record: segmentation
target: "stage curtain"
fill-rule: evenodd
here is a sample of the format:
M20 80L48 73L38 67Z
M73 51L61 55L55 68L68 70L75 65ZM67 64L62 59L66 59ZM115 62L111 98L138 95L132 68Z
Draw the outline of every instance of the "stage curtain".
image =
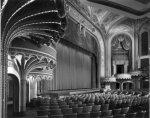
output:
M56 88L57 90L64 89L76 89L91 88L91 80L92 76L91 71L92 66L92 61L91 57L87 54L83 53L83 52L78 50L74 48L69 47L63 44L59 43L57 46L57 58L56 75Z

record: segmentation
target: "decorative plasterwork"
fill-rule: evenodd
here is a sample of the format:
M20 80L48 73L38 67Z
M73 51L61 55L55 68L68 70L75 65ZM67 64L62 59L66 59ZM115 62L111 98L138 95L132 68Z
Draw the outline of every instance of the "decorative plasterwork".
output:
M85 16L83 16L79 13L72 7L68 5L66 5L66 7L67 11L65 12L69 13L67 14L76 20L78 22L82 24L80 25L82 25L92 32L95 30L95 29L91 23L88 22L90 21L88 21L83 17Z
M30 35L35 36L36 35L32 35L35 34L39 36L34 39L38 39L34 41L39 45L44 45L42 44L50 45L50 43L49 39L53 38L52 39L57 41L59 38L63 37L65 28L66 28L66 22L64 6L64 1L62 0L48 0L44 1L28 0L23 0L20 2L14 1L16 0L10 1L5 0L3 3L1 14L2 14L2 39L8 40L9 41L5 41L9 44L13 38L14 38L19 35L15 35L18 33L21 35L20 36L25 36L29 35L28 37L30 37ZM15 5L17 7L12 7ZM50 37L51 35L51 38L47 38ZM31 39L33 38L28 38L30 39L33 40ZM39 8L40 6L40 10ZM9 9L9 13L8 11Z
M87 4L84 4L82 1L78 0L66 0L69 4L73 5L83 16L84 17L85 17L93 23L96 28L100 29L104 37L107 39L109 37L107 37L109 29L117 22L122 19L124 19L124 16L122 15L117 14L110 11L104 10L103 10L100 8L94 7ZM69 11L72 12L72 17L76 18L74 19L79 19L80 23L85 22L84 26L88 22L80 20L83 19L81 16L77 16L74 11ZM79 17L81 18L78 18Z
M56 66L56 57L52 57L51 55L45 54L42 52L31 50L24 49L18 48L10 48L9 51L10 54L14 60L15 63L18 68L17 69L18 72L21 76L22 72L23 72L25 76L32 73L33 74L40 75L44 75L44 76L46 75L47 78L50 78L48 77L47 76L51 76L50 72L49 74L45 73L45 74L43 72L44 69L49 70L54 69ZM42 71L41 69L39 70L38 68L42 68ZM33 70L38 69L35 71ZM20 57L17 56L20 55Z
M29 74L28 74L26 78L28 82L29 81L34 81L47 80L52 80L53 78L53 76L48 74L41 74L35 73L31 73Z
M40 61L43 57L46 58L48 62L51 60L55 61L56 63L56 57L54 57L46 53L41 52L36 50L33 50L29 49L29 50L24 48L20 48L16 47L18 48L14 47L16 48L13 47L9 48L9 54L10 52L11 56L14 56L18 54L23 54L24 55L26 59L28 59L33 56L36 56Z

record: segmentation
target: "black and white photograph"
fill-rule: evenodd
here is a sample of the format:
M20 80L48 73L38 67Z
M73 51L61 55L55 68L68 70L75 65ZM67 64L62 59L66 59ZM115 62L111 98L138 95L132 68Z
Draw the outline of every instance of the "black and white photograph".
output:
M0 25L1 34L0 43L0 118L149 118L150 114L149 106L150 106L150 51L150 0L1 0Z

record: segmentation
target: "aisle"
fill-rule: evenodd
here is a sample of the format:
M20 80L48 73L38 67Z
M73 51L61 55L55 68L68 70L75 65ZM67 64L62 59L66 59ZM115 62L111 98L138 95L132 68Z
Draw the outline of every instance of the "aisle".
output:
M35 118L33 117L37 115L36 110L35 108L27 108L26 115L27 116L18 117L20 116L12 116L11 112L9 110L8 114L8 118Z

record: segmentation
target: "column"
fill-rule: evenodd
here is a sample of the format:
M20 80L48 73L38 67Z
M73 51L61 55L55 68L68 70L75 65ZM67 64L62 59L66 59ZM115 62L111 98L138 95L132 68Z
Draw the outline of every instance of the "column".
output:
M124 73L127 73L127 69L128 65L126 63L124 66Z
M116 74L116 66L117 65L113 64L113 75Z
M98 64L97 69L97 79L96 88L100 88L101 87L100 83L101 84L100 78L101 80L100 75L100 63L101 62L97 61L97 66ZM99 59L98 58L98 60L99 60Z
M21 107L20 112L21 114L19 115L25 115L26 107L26 82L25 75L22 79L21 77Z
M136 89L141 89L140 86L140 78L136 79L136 86L135 84Z
M120 90L123 91L123 83L120 83Z
M91 67L92 65L92 71L91 69L92 73L91 71L92 75L92 77L91 80L92 78L91 82L91 86L92 88L96 88L96 78L97 80L96 73L96 61L95 57L91 56L91 60L92 62Z

